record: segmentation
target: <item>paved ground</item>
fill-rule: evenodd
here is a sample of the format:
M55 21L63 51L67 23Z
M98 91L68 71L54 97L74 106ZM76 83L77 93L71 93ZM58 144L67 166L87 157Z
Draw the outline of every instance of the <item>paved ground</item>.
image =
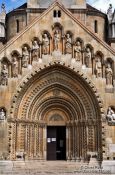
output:
M103 174L101 171L99 174L100 169L97 167L96 166L88 167L88 165L86 164L74 162L58 161L43 161L45 162L31 161L25 162L21 161L15 162L0 162L0 175L99 175ZM103 173L107 175L110 175L110 173L105 172Z

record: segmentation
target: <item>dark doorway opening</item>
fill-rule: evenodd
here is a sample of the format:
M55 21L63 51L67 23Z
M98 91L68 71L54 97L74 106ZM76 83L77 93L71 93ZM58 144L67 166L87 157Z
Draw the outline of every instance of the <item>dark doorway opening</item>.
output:
M47 160L66 160L66 127L64 126L48 126L47 129Z

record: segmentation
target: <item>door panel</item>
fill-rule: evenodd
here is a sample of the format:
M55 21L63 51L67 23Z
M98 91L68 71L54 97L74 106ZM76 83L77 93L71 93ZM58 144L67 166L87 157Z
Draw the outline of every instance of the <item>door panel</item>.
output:
M57 146L56 151L57 155L56 153L57 160L65 160L66 158L66 128L64 127L57 127L57 130L56 135L57 139L56 146Z
M53 127L48 126L50 127L47 127L47 160L66 160L66 127L57 126L55 127L51 126Z
M54 127L48 127L47 130L47 160L56 160L56 128Z

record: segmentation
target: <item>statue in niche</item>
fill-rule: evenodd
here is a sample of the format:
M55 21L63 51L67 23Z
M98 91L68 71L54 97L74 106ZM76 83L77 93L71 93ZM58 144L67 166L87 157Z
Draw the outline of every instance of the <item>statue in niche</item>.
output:
M17 77L18 77L18 64L17 57L15 56L13 56L12 69L12 74L14 78Z
M1 85L5 85L4 86L8 84L8 69L6 64L4 64L1 71Z
M50 42L47 34L45 33L43 36L43 54L45 55L49 54L49 48Z
M56 50L56 52L59 48L60 37L60 33L59 30L56 30L54 34L54 50Z
M0 120L5 120L6 119L6 115L4 110L3 107L0 111Z
M88 67L89 68L91 64L91 51L89 47L86 48L85 57L85 63L86 67Z
M81 55L82 49L80 41L77 41L77 42L74 49L75 57L76 61L82 61L82 53Z
M72 39L69 33L67 33L66 38L65 48L66 54L71 54L72 52Z
M37 61L39 57L39 52L40 48L38 44L37 40L34 40L32 44L32 55L33 61Z
M110 107L109 106L107 113L107 117L106 117L108 122L113 123L115 123L115 114L114 110Z
M113 71L110 64L107 64L106 71L105 69L106 79L106 84L108 85L112 85L113 83Z
M23 48L22 57L22 66L25 68L27 68L29 63L29 52L27 47L26 46Z
M100 58L97 58L96 65L95 66L96 72L96 76L97 78L102 76L102 64Z

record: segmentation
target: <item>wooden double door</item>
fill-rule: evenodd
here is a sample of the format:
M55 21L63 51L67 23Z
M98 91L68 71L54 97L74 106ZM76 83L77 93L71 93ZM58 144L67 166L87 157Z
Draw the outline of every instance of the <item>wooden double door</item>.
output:
M47 129L47 160L66 160L66 127L64 126L48 126Z

